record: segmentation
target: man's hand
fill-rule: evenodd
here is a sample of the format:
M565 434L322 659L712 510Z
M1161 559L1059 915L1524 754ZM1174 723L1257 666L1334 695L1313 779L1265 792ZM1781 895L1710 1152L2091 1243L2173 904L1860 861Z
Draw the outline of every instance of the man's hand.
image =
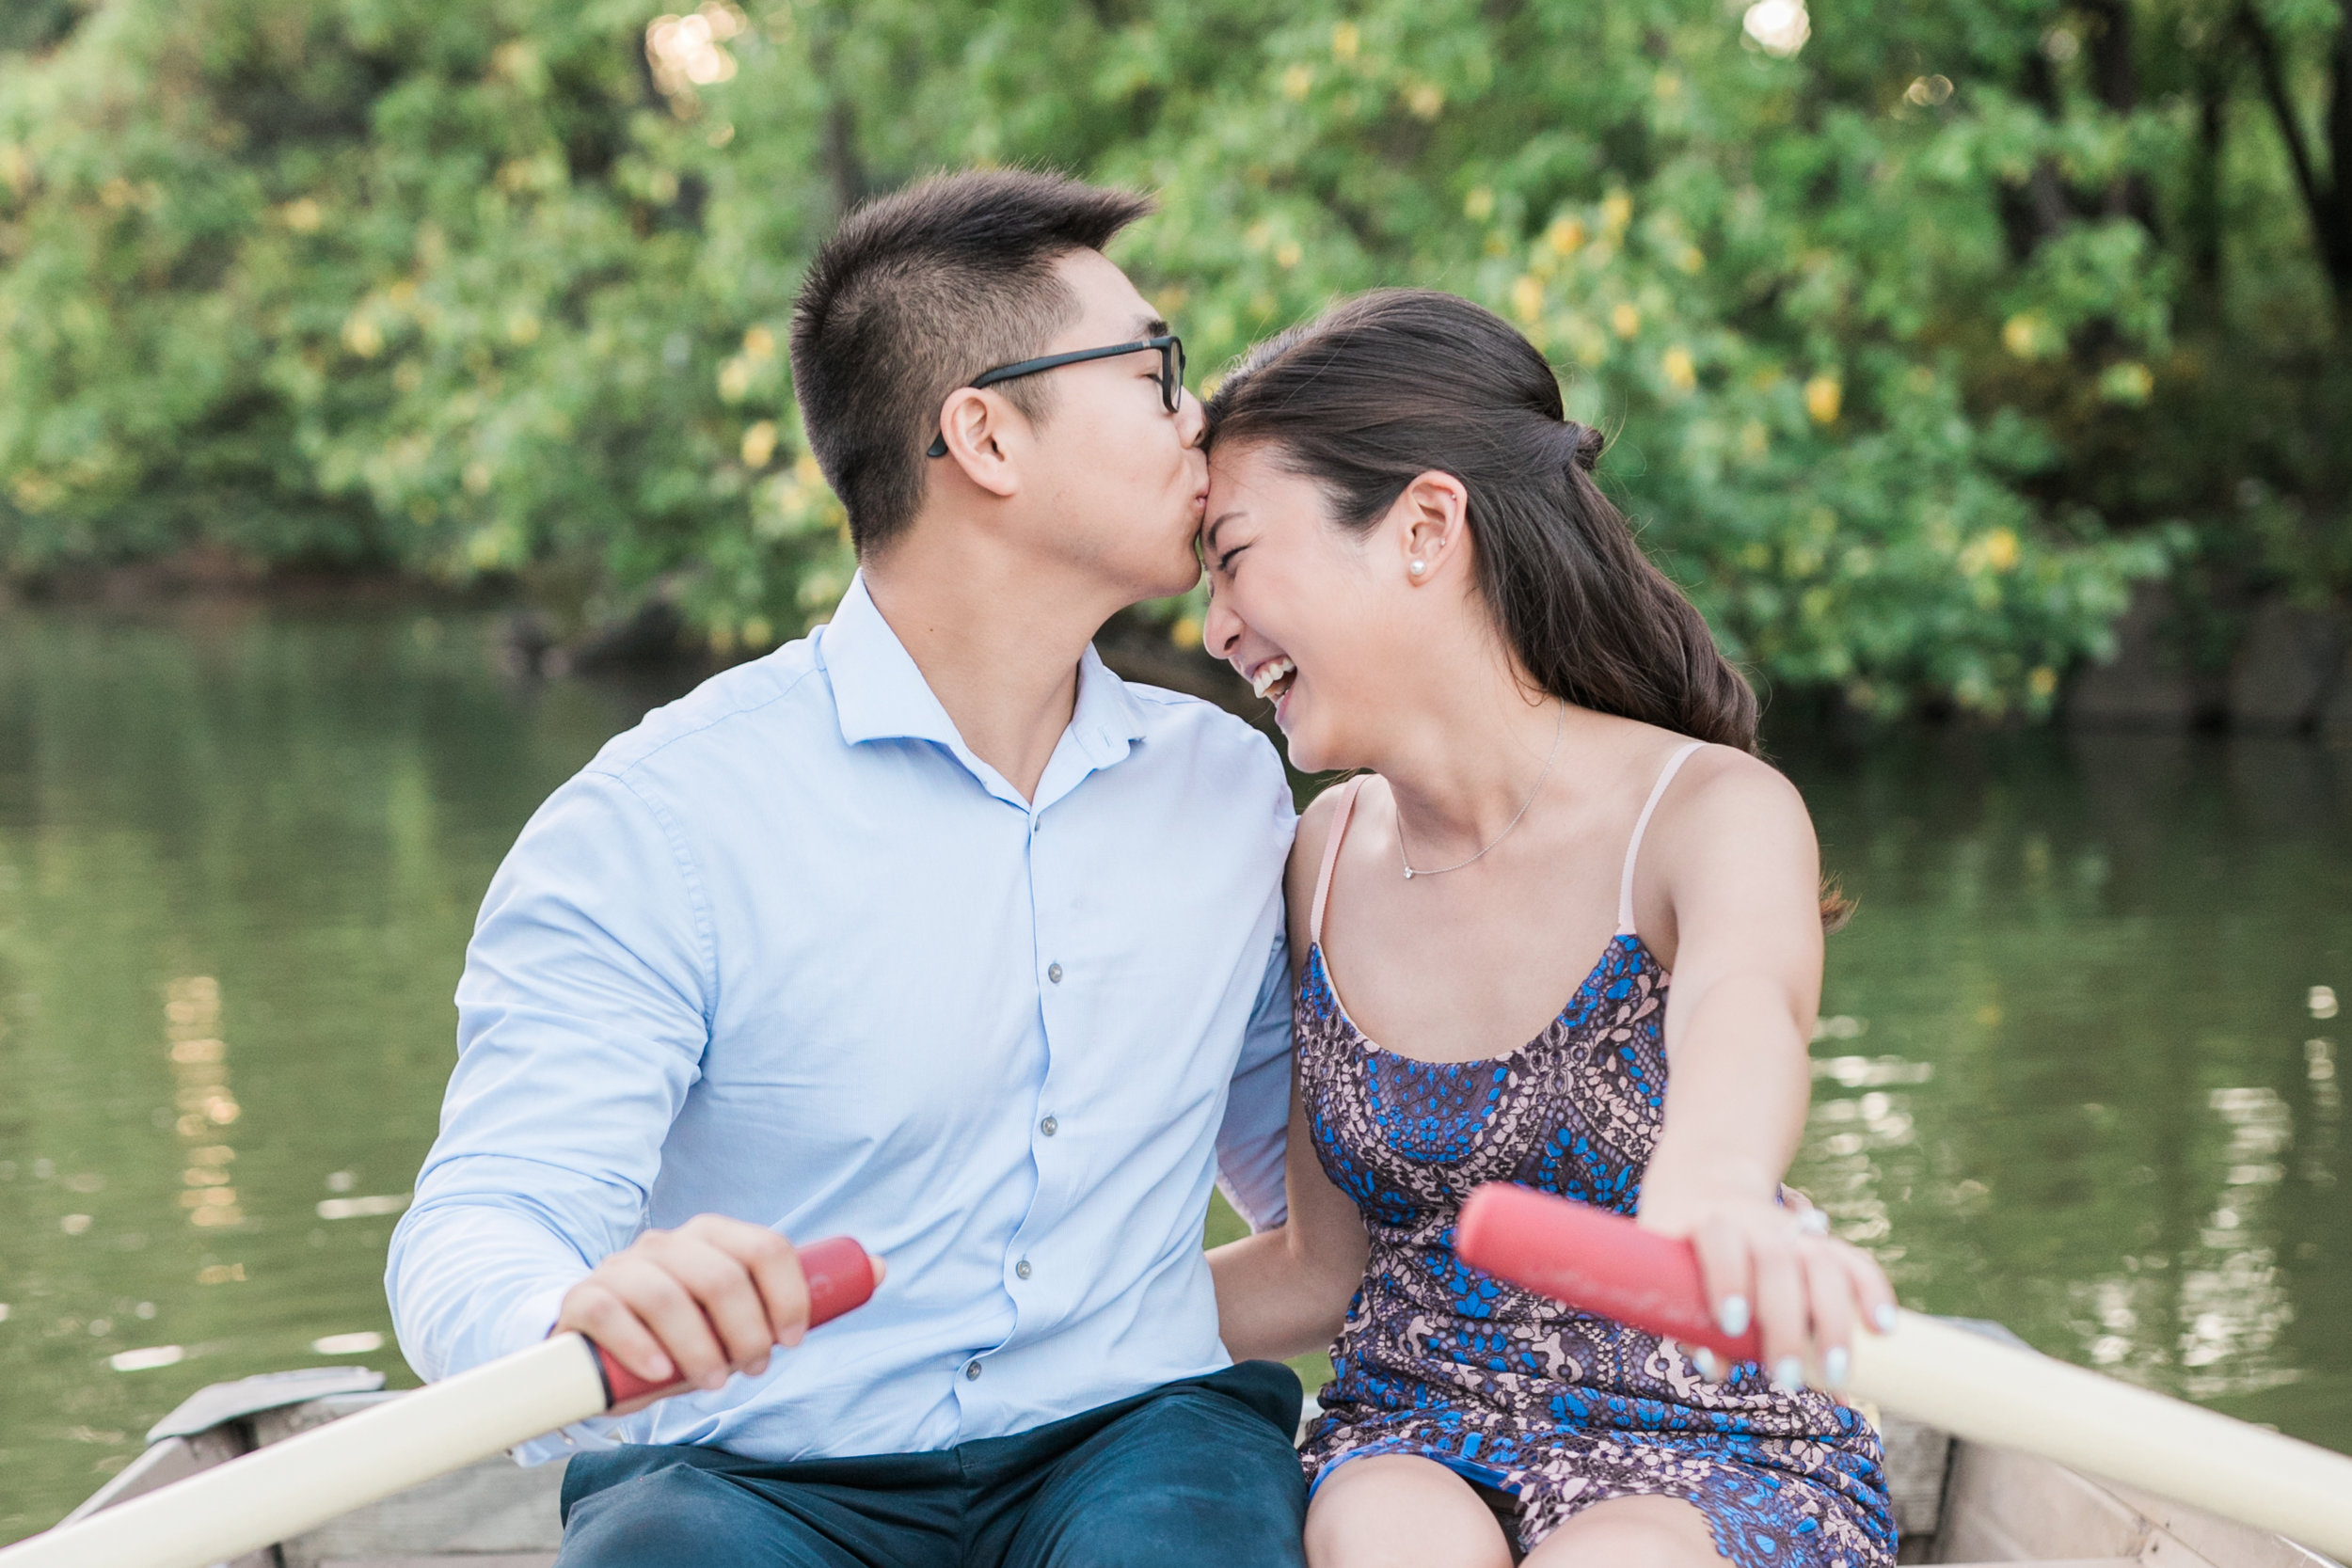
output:
M628 1247L607 1258L565 1294L553 1332L575 1330L586 1335L631 1371L658 1385L686 1384L715 1390L736 1370L756 1375L766 1370L773 1346L796 1346L807 1332L809 1298L801 1264L790 1242L763 1227L707 1212L672 1230L647 1230ZM614 1408L617 1415L643 1408L660 1396L651 1394Z

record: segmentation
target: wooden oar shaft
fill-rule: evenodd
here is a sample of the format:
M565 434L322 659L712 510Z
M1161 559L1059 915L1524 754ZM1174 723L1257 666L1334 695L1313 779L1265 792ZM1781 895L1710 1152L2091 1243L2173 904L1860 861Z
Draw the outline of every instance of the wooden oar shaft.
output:
M0 1551L4 1568L187 1568L222 1561L310 1528L359 1506L605 1411L606 1392L594 1347L580 1335L567 1333L360 1413L261 1449L182 1482L102 1511L76 1525L33 1537Z
M1919 1314L1901 1311L1892 1333L1855 1335L1850 1378L1841 1393L1933 1425L1959 1437L2029 1453L2280 1534L2340 1558L2352 1557L2352 1458Z
M468 1371L282 1441L0 1550L0 1568L202 1568L309 1530L339 1515L641 1397L679 1391L685 1384L658 1386L637 1377L578 1333L564 1333ZM799 1249L811 1328L866 1303L877 1285L875 1262L854 1240L837 1236Z
M1969 1439L2014 1449L2183 1501L2352 1560L2352 1459L1920 1314L1900 1312L1891 1333L1858 1332L1843 1393ZM1690 1244L1645 1231L1624 1216L1521 1188L1496 1183L1470 1196L1456 1229L1456 1250L1472 1266L1581 1308L1746 1361L1761 1354L1753 1325L1735 1339L1713 1325Z

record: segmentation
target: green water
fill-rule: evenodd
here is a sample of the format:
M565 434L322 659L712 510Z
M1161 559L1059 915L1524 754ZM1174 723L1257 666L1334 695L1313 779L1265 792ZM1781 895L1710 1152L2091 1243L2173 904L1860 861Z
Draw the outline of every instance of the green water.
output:
M147 1425L199 1386L260 1370L336 1361L374 1366L405 1384L378 1281L393 1214L433 1132L454 1025L450 999L479 893L525 816L550 788L661 693L502 675L479 618L207 610L132 621L88 613L0 613L0 1541L46 1526L135 1453ZM2352 1212L2340 1199L2339 1021L2314 1017L2312 987L2352 995L2352 753L2294 742L1923 736L1849 752L1825 740L1781 742L1861 915L1834 943L1813 1121L1797 1176L1855 1237L1880 1249L1915 1306L2003 1320L2039 1346L2352 1449Z

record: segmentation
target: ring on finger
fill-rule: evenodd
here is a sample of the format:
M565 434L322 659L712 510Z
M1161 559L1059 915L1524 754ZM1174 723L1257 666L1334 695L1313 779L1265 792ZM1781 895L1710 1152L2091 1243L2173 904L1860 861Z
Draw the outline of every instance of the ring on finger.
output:
M1829 1235L1831 1228L1830 1220L1825 1212L1818 1208L1808 1208L1798 1212L1791 1221L1791 1233L1800 1237Z

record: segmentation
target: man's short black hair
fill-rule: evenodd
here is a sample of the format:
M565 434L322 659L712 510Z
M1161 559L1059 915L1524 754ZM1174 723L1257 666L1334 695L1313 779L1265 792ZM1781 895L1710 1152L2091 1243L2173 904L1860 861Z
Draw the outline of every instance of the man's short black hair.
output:
M1038 171L998 170L936 176L857 209L818 253L795 304L789 350L796 394L812 452L846 510L853 543L862 556L908 528L923 500L928 448L946 396L992 367L1037 356L1074 313L1075 300L1052 272L1058 258L1081 249L1102 250L1121 229L1153 210L1150 198ZM1051 377L1033 377L1002 384L1002 393L1033 419L1047 407Z

